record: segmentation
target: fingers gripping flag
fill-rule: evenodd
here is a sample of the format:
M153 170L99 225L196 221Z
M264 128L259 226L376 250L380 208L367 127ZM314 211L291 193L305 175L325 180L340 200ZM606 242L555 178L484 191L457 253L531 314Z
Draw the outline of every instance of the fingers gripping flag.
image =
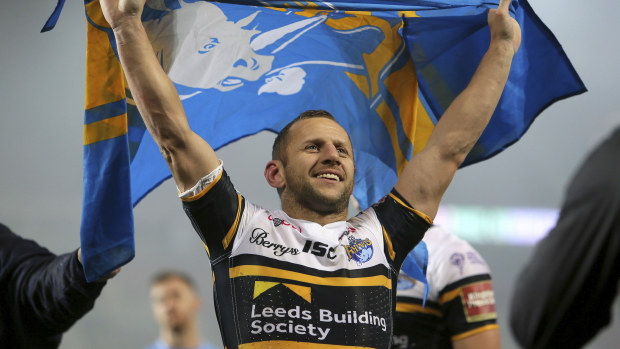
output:
M349 133L354 146L356 165L355 196L363 209L389 192L406 163L423 148L436 123L452 100L467 84L489 44L486 10L498 5L481 1L383 1L377 0L318 2L288 1L226 1L215 3L206 1L161 0L147 1L142 20L161 65L174 83L181 98L191 127L216 149L243 137L265 130L276 132L305 109L324 109L332 113ZM170 176L169 170L144 125L125 85L113 35L96 1L85 1L88 28L84 163L84 203L81 234L85 270L89 280L95 280L129 261L134 253L131 209L147 194ZM502 98L490 124L465 162L471 164L492 156L518 140L541 111L555 101L586 90L557 41L524 0L514 0L510 11L521 25L525 34Z

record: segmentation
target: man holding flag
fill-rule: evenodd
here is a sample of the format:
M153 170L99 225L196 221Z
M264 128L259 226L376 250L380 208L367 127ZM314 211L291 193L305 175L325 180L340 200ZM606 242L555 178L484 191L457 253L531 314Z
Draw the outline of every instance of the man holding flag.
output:
M390 346L397 276L402 262L410 250L420 241L435 215L442 196L457 170L489 122L507 81L512 59L520 45L521 35L519 24L507 14L510 1L502 0L498 9L490 10L488 15L491 43L469 85L453 102L438 122L425 147L407 164L391 193L378 203L348 221L348 201L352 192L355 170L353 148L347 133L328 112L314 110L303 113L282 130L274 143L273 158L265 167L265 178L280 194L282 210L269 211L249 203L236 191L211 146L190 129L178 94L153 51L141 21L144 0L102 0L101 5L105 18L112 27L122 65L134 99L147 127L160 149L178 186L185 210L204 243L213 269L216 312L226 348L248 347L265 348L314 347L321 345L328 347L385 348Z

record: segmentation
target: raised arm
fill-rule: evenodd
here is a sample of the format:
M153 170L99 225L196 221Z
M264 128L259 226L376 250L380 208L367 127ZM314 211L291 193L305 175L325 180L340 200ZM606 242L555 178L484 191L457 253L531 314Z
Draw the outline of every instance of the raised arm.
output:
M219 165L219 160L210 145L190 129L185 113L176 89L159 64L141 21L141 16L145 0L100 0L104 16L113 30L122 67L138 109L150 133L153 137L166 161L179 188L183 191L190 188L201 178L209 173Z
M507 80L513 56L520 46L521 32L518 24L508 13L510 0L501 0L498 9L489 10L488 19L491 35L490 45L469 84L456 98L441 117L423 150L415 156L405 168L396 185L396 190L418 210L434 219L441 198L452 180L455 173L479 138L494 112Z

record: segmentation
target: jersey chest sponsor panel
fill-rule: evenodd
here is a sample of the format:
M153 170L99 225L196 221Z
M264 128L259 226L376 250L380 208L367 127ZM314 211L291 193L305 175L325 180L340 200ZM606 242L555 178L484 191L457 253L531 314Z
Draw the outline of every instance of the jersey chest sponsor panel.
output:
M247 203L238 232L229 261L229 271L235 319L238 325L237 336L241 348L253 343L251 347L283 347L285 343L314 343L328 345L373 348L387 348L390 342L393 291L391 270L385 255L382 235L374 232L379 225L377 221L357 220L361 224L354 225L347 222L337 222L324 226L311 222L291 220L283 211L270 212Z

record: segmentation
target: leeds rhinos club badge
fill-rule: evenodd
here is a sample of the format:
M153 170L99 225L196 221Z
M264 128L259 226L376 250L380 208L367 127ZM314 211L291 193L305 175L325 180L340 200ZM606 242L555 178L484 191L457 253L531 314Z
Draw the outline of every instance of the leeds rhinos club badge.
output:
M373 248L372 243L369 238L361 239L357 239L353 236L348 236L349 244L347 245L342 245L345 249L349 261L353 260L359 265L363 264L371 259L373 255Z

